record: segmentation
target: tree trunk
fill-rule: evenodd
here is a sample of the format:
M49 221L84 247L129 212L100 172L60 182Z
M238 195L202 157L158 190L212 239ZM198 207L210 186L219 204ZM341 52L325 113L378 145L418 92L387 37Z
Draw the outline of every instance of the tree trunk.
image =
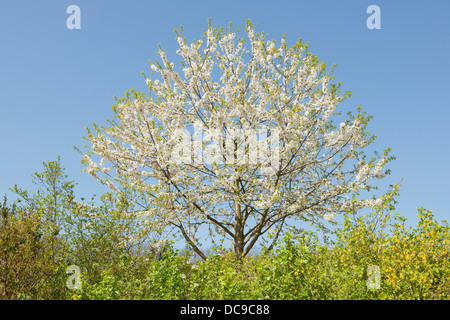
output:
M241 206L239 202L239 200L236 195L236 199L234 200L235 222L235 231L234 248L237 259L241 261L242 257L244 249L244 232L243 219L241 211ZM236 182L236 186L238 189L239 185L239 181L237 178Z

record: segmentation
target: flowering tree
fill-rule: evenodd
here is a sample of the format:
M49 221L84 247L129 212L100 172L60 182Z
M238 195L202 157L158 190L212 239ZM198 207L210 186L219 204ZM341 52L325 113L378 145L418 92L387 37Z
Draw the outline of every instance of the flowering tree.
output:
M161 75L161 79L146 78L150 94L130 91L112 107L115 115L107 127L94 124L95 133L88 128L87 140L91 143L91 149L82 158L88 172L116 192L120 192L119 188L136 191L140 196L130 200L141 204L142 210L129 214L145 217L149 228L160 233L176 230L202 259L207 257L199 248L202 240L197 236L201 226L207 227L211 235L231 239L238 259L245 256L266 233L271 233L273 242L289 227L297 227L296 221L301 220L324 227L323 219L333 223L334 215L347 211L376 206L382 198L359 199L359 189L373 189L369 182L372 178L382 178L389 170L381 172L386 163L394 157L388 157L389 148L381 155L368 160L361 150L374 141L375 137L364 131L370 118L359 106L355 117L350 112L346 121L335 127L331 119L338 104L351 94L339 91L340 83L331 84L333 68L326 73L326 66L308 51L308 47L299 40L289 48L283 35L279 47L263 33L256 33L251 22L247 20L246 29L249 46L229 28L217 30L209 26L202 39L188 45L181 32L177 32L182 73L177 72L161 47L158 52L161 60L150 64L153 71Z

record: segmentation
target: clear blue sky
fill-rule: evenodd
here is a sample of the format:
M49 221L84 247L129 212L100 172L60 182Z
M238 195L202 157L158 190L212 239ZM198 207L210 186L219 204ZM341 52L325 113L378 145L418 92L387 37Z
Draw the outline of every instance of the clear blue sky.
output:
M177 63L175 34L173 30L183 24L187 40L200 39L210 16L214 27L227 26L231 20L236 28L243 26L247 17L278 42L285 31L290 45L299 37L310 44L310 51L328 64L337 63L336 80L342 82L344 90L351 90L354 96L342 105L342 111L353 110L360 104L373 117L368 130L378 136L374 148L381 151L390 146L397 160L389 164L392 174L382 181L387 186L403 179L397 212L408 218L408 222L416 224L416 207L422 206L433 211L439 220L449 218L450 147L448 125L450 114L449 103L450 1L348 1L265 1L261 0L197 1L65 1L48 1L0 0L0 135L2 139L0 162L0 193L15 198L8 189L15 184L32 192L31 173L42 170L41 162L54 161L59 154L70 178L78 182L77 198L107 191L89 175L81 172L80 155L72 149L74 145L83 146L86 127L112 117L111 107L115 95L122 97L127 89L147 90L141 72L150 73L148 59L156 59L157 43L166 49L170 59ZM374 4L381 8L381 30L370 30L366 27L367 7ZM81 30L68 30L66 8L74 3L81 8Z

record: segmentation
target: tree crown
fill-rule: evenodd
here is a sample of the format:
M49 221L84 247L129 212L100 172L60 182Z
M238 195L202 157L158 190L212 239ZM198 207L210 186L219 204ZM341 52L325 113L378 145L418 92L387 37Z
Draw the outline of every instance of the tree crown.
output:
M258 240L270 231L274 236L274 242L287 227L297 227L296 220L303 220L323 226L323 219L332 223L335 215L342 212L381 205L382 198L361 199L357 197L359 189L373 189L369 183L370 179L384 177L389 171L381 172L386 163L394 158L388 156L390 149L386 149L381 157L368 160L362 150L376 139L365 130L370 118L358 105L356 116L349 113L347 120L336 127L332 120L337 105L352 94L340 92L340 83L332 83L334 66L327 72L327 66L308 51L308 45L299 40L289 48L283 35L279 46L265 34L256 32L251 22L247 21L245 28L247 39L237 37L231 28L214 29L210 23L202 38L188 45L180 30L176 32L179 48L176 53L182 57L181 72L176 71L163 49L158 50L161 61L149 62L154 73L159 73L162 80L146 77L150 95L131 90L112 107L115 115L107 127L94 125L95 132L88 128L87 140L91 143L91 150L82 156L86 171L118 193L119 187L134 190L140 195L131 200L142 203L140 214L148 217L148 227L160 232L173 226L201 257L199 248L201 241L197 234L200 226L206 226L211 234L233 239L236 254L240 257L248 253Z

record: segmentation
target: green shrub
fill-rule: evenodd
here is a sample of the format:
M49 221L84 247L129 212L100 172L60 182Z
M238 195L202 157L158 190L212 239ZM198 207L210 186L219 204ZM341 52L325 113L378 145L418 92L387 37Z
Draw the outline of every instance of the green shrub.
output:
M62 280L61 275L61 259L55 260L53 253L52 246L56 243L42 232L41 216L35 211L29 208L28 210L7 205L6 196L1 208L0 225L0 300L7 299L49 299L62 298L61 285Z

